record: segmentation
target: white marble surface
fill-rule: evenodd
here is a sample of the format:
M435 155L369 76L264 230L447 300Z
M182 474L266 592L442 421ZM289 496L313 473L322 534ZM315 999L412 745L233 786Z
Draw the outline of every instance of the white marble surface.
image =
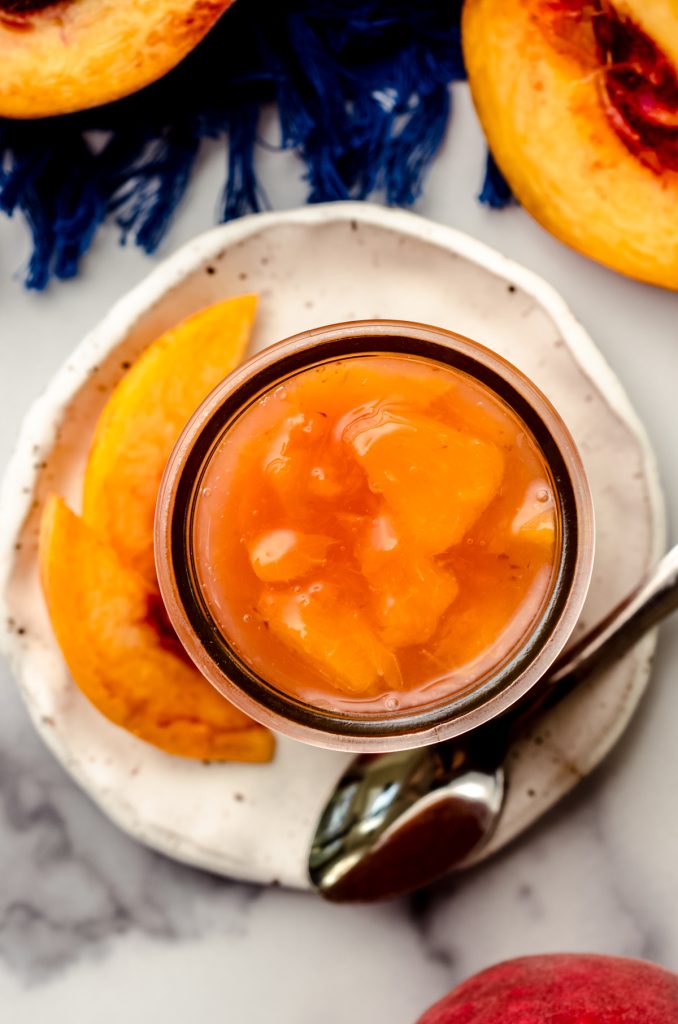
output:
M678 692L671 666L678 661L678 619L663 626L652 685L631 728L607 763L531 833L490 863L410 900L376 908L335 908L310 896L225 882L165 861L121 835L75 787L36 738L5 666L0 667L0 1019L25 1024L54 1020L176 1024L188 1017L247 1024L371 1021L412 1024L419 1012L465 975L502 957L541 951L588 950L648 957L678 970L678 819L673 808L678 779ZM678 483L676 477L675 383L678 378L678 297L626 281L564 249L517 209L493 214L472 202L482 169L482 143L463 87L458 87L456 113L444 151L434 167L419 212L470 232L543 274L564 295L617 372L646 425L658 455L668 501L670 538L678 541ZM81 336L147 269L150 261L133 251L119 251L111 234L99 240L80 279L39 296L25 294L11 276L28 250L21 227L0 221L0 468L5 465L22 412ZM223 157L216 149L206 158L161 256L210 224ZM304 194L294 157L264 155L268 192L277 208L296 206Z

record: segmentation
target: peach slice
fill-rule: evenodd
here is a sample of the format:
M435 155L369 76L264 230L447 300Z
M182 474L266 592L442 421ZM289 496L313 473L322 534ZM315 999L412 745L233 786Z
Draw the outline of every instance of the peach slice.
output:
M678 90L678 7L659 0L465 0L462 22L464 51L473 100L493 153L519 201L545 228L573 248L629 276L678 290Z
M232 0L56 0L0 0L0 116L12 118L36 118L67 113L103 104L133 93L166 74L193 49L230 5Z
M114 390L98 421L85 474L83 505L83 519L105 540L113 546L124 562L137 570L151 583L155 580L153 529L157 493L166 462L186 421L209 392L240 362L248 342L256 308L256 295L247 295L229 299L201 310L155 340L144 352Z
M374 493L382 496L392 516L397 532L424 554L436 554L458 544L499 491L504 469L504 460L500 449L492 443L468 436L427 417L410 413L402 419L379 403L366 409L364 416L354 421L343 436L366 473L370 488Z
M264 592L259 600L258 611L275 636L328 677L332 684L346 693L358 695L369 692L378 684L397 689L402 687L402 680L396 657L384 646L357 609L353 605L342 604L340 588L324 582L315 582L303 588L281 591L271 589Z
M165 632L162 604L156 590L135 570L124 565L111 547L101 540L59 498L52 496L45 507L41 524L40 559L42 584L55 635L76 684L99 711L111 721L167 753L193 758L258 762L270 760L274 747L273 736L223 699L189 661L169 628Z

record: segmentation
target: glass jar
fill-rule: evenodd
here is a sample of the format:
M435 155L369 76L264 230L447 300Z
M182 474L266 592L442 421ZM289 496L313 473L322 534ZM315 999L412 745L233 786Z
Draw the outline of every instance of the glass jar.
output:
M454 332L413 323L381 320L353 322L310 330L267 348L236 370L209 395L187 424L170 457L159 492L155 528L156 562L160 589L170 619L184 647L203 675L230 701L258 721L290 737L334 749L377 752L423 745L461 734L504 713L536 687L565 644L579 616L590 581L594 548L594 523L592 501L581 459L566 426L549 402L529 379L492 351ZM505 658L459 692L413 707L364 713L315 705L287 692L253 669L217 625L200 586L193 521L205 470L231 426L259 398L308 368L361 355L410 355L460 370L494 393L522 421L542 453L554 485L559 533L559 549L548 593L539 613ZM298 672L305 672L301 658Z

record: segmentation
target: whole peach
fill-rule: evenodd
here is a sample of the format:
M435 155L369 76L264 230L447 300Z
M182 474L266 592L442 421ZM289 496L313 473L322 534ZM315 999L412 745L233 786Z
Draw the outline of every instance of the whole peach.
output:
M637 960L597 955L564 954L526 957L500 963L468 979L428 1010L417 1024L678 1024L678 976L653 964Z

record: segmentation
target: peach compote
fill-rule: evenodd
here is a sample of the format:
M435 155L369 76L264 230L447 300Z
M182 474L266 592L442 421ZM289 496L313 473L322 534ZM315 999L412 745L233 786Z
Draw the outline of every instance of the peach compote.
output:
M511 654L543 610L551 591L561 543L554 484L542 453L527 427L497 395L467 374L432 360L404 355L376 354L343 358L302 370L254 400L229 426L206 466L195 508L194 551L199 584L213 620L240 659L272 685L320 708L367 713L422 705L470 687Z

